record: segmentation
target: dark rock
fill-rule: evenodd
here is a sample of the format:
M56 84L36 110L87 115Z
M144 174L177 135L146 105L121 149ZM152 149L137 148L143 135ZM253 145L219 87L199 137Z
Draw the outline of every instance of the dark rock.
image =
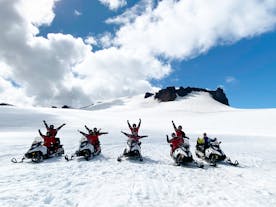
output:
M0 106L14 106L14 105L6 103L0 103Z
M230 105L229 104L228 100L222 88L218 88L214 91L201 88L189 87L186 88L182 87L178 88L180 89L175 89L175 87L167 87L166 89L162 89L160 90L156 93L155 94L154 98L157 99L162 102L173 101L175 100L177 96L183 97L191 93L192 92L207 92L217 101L226 105ZM151 93L146 93L145 96L145 98L150 97L146 95Z
M146 98L150 97L154 95L153 93L146 92L144 98Z
M62 105L64 106L60 107L66 109L71 108L71 107L67 105Z
M158 90L160 91L156 93L154 97L156 99L157 99L162 102L173 101L175 100L177 96L176 93L175 87L168 87L165 89Z
M209 92L213 98L219 102L229 106L229 102L222 88L217 88L217 90L215 91L211 91Z
M51 106L51 108L58 108L55 106Z

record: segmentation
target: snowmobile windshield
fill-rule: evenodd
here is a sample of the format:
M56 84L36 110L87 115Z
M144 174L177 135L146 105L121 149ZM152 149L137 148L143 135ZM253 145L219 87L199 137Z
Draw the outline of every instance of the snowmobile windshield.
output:
M81 137L80 142L80 143L83 142L88 141L88 140L85 136Z
M217 141L217 140L213 142L211 142L212 147L213 146L219 147L220 143L220 142Z
M40 143L44 143L44 140L40 137L35 137L33 143L32 141L32 145Z
M189 146L189 139L188 138L184 138L184 143L187 143Z

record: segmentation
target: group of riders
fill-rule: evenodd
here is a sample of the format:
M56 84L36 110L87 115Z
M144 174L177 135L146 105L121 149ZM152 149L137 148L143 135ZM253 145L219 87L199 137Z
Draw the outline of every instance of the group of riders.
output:
M46 135L43 135L40 130L38 130L39 134L43 138L44 142L44 146L46 146L49 154L51 154L57 151L60 145L60 139L56 137L58 132L65 124L65 123L60 126L56 128L52 125L48 126L45 120L43 122L47 130ZM185 141L185 139L189 139L184 132L180 124L177 128L173 120L172 123L175 132L172 133L170 137L166 134L168 144L169 142L171 149L170 153L172 157L172 155L175 150L183 145ZM85 129L86 129L88 133L78 130L79 133L86 137L87 141L94 146L96 153L94 154L100 154L100 145L99 136L109 133L107 132L101 132L101 129L93 128L93 130L89 128L85 125ZM131 125L128 119L127 123L131 133L128 133L121 131L124 135L128 137L128 143L136 143L140 146L141 144L140 139L148 136L140 136L139 131L141 124L141 118L137 126L135 123ZM211 141L212 143L216 139L210 139L205 132L202 137L197 139L197 143L196 148L204 153L209 146Z

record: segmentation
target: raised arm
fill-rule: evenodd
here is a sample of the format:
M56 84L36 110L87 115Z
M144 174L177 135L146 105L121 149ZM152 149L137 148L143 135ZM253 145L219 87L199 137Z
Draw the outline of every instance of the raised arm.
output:
M86 130L88 131L92 130L90 129L85 125Z
M78 131L78 132L85 136L87 136L87 134L79 130Z
M173 127L176 132L177 129L175 125L174 121L172 121Z
M66 125L65 123L63 124L56 129L56 130L60 130L62 127Z
M130 129L132 130L132 128L129 122L129 120L127 120L127 123Z
M141 119L139 119L139 123L137 128L139 129L141 124Z
M170 136L166 135L167 142L170 143L169 137Z
M43 120L43 122L47 130L49 129L49 128L45 120Z
M41 133L40 128L38 131L41 137L45 136Z

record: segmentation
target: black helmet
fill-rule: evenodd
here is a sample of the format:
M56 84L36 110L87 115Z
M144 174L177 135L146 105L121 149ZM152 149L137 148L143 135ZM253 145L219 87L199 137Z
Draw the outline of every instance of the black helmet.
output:
M97 132L97 128L96 127L92 130L95 132Z
M136 128L136 124L133 124L133 128Z
M176 133L175 135L174 131L171 135L172 137L176 137Z
M54 129L54 125L50 125L50 129Z
M182 126L180 124L178 127L178 130L182 130Z

